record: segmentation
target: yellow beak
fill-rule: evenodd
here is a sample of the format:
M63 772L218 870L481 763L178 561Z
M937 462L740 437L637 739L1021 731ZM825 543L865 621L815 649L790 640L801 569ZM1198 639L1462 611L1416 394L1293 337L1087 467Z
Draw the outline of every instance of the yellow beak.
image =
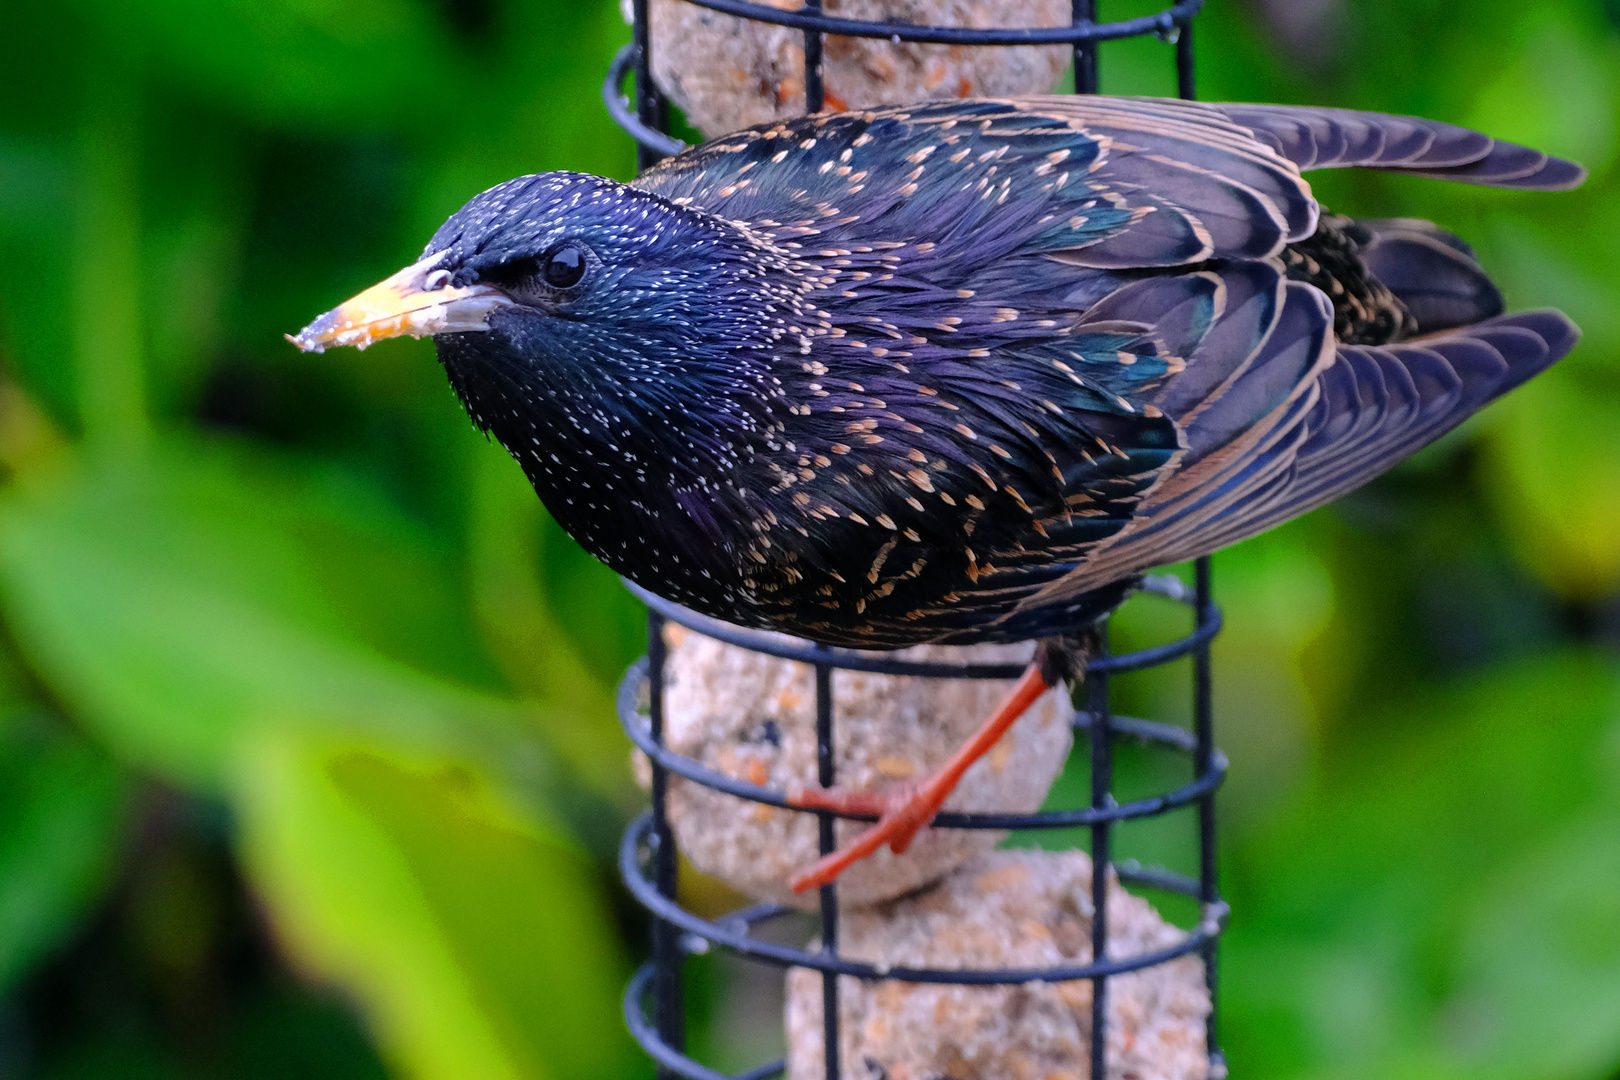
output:
M296 335L287 335L288 340L304 351L322 352L331 345L365 348L377 341L406 334L416 337L445 333L489 330L487 316L492 309L513 303L503 292L482 283L460 288L442 283L447 276L436 267L443 253L439 251L400 271L317 318Z

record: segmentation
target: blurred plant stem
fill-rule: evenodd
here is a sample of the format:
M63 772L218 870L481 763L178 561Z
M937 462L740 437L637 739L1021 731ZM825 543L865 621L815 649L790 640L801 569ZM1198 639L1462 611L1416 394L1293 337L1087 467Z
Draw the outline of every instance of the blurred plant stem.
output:
M73 294L67 316L72 320L79 386L80 417L87 445L92 452L119 455L142 449L150 436L143 358L144 350L141 298L139 139L142 88L136 67L127 50L112 48L92 34L88 84L85 88L78 151L81 190L73 249Z

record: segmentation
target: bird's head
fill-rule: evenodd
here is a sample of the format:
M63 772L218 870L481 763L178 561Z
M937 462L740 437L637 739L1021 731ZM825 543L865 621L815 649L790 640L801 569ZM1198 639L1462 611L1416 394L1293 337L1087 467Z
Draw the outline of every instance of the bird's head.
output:
M614 181L576 173L548 173L516 178L477 195L443 224L426 247L424 257L323 315L290 340L303 350L320 351L330 345L366 346L394 335L433 336L455 387L481 427L501 429L495 403L480 398L498 392L507 408L613 414L674 399L705 400L723 410L725 401L755 398L765 380L749 356L762 356L779 336L796 290L784 259L745 228Z

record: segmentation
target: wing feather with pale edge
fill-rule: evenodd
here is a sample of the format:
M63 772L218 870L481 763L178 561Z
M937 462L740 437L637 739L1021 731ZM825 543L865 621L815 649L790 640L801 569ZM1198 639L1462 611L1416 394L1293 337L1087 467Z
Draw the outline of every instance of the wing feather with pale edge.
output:
M1020 607L1037 607L1077 594L1140 568L1194 558L1246 538L1328 502L1381 473L1463 421L1488 402L1526 381L1568 353L1580 331L1560 311L1538 310L1502 316L1458 330L1385 346L1339 345L1305 397L1268 427L1266 436L1212 467L1185 469L1164 484L1128 528L1103 545L1075 571L1028 598Z

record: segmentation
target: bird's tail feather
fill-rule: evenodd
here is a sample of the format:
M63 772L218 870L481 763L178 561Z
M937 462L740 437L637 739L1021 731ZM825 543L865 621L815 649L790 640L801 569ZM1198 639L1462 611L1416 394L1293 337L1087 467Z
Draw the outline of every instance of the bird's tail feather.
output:
M1214 107L1234 122L1251 130L1256 137L1303 170L1337 167L1368 167L1389 169L1415 175L1500 187L1534 190L1566 190L1578 186L1587 175L1581 166L1526 147L1498 140L1466 128L1420 118L1328 108L1261 104L1221 104Z
M1503 313L1504 304L1500 293L1475 259L1472 250L1458 238L1428 222L1416 219L1360 220L1356 223L1372 234L1372 240L1358 253L1370 273L1399 298L1418 323L1418 334L1430 334L1485 321Z

